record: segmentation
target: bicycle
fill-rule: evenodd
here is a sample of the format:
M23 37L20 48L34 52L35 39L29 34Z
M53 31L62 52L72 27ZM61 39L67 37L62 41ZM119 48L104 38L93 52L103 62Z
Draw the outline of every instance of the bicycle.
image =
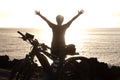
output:
M28 41L32 46L32 50L28 53L24 59L23 59L17 64L15 66L11 72L11 76L10 76L9 80L41 80L41 77L44 80L60 80L58 79L63 80L74 80L79 77L75 75L80 72L77 72L77 65L83 60L87 60L87 58L81 57L80 56L76 57L71 57L67 59L62 62L62 66L60 66L60 58L57 56L51 54L47 52L48 48L49 50L52 49L43 43L39 43L37 39L34 39L34 35L30 34L31 33L26 33L25 35L19 31L17 32L22 36L21 39L25 40L23 41ZM77 53L76 53L73 45L69 45L68 47L67 45L66 52L67 54L65 55L77 55ZM39 62L40 62L41 66L40 67L34 62L34 58L35 56L37 57ZM46 57L46 56L51 59L53 60L53 62L51 66L49 62ZM60 71L59 72L59 75L53 75L56 74L56 70ZM60 70L58 70L58 67L60 67ZM79 60L81 61L78 61Z

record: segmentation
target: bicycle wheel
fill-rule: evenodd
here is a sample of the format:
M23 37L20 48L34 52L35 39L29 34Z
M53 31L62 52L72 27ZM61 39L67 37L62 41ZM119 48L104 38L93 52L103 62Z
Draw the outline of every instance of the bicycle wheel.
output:
M67 59L63 67L63 76L62 76L62 80L87 80L85 78L86 75L88 75L88 74L86 70L88 70L85 66L87 66L88 64L87 64L88 59L84 57L73 57L68 59L68 60ZM85 61L85 62L84 62ZM85 65L85 66L84 65Z

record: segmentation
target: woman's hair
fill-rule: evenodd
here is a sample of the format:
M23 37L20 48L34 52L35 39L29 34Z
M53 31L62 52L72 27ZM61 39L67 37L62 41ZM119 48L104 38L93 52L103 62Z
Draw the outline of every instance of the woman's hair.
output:
M57 23L61 25L63 23L64 17L61 15L57 15L56 18Z

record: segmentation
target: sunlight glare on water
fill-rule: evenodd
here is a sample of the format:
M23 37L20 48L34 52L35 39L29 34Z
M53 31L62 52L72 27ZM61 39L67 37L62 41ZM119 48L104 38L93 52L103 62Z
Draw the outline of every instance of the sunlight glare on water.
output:
M71 29L67 31L65 37L67 46L69 44L74 44L76 47L77 51L79 51L80 47L83 47L84 43L87 37L88 39L89 35L86 33L85 29L80 29L82 30L79 29L75 30ZM80 45L80 43L81 43L81 44Z
M80 44L78 43L84 43L85 39L89 37L86 31L84 30L86 29L80 29L82 30L78 29L76 30L75 28L73 31L72 27L71 29L67 30L65 34L65 39L66 45L70 44L74 44L78 50L80 46L81 48L83 44L78 45ZM52 38L52 30L48 29L44 30L43 30L36 33L35 35L38 39L40 43L44 43L50 47L51 46Z
M37 33L36 36L38 39L40 43L44 43L50 47L51 46L52 34L51 30L47 29L45 30L43 30Z

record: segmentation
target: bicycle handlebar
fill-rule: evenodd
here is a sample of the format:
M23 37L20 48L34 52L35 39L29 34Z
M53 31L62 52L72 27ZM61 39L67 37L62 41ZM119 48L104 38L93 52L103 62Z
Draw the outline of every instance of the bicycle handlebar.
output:
M44 50L45 48L52 49L43 43L41 44L40 44L37 39L34 39L34 35L27 33L25 35L19 31L16 31L23 37L21 37L24 41L28 40L31 44L31 45L36 46L34 45L41 46Z
M17 31L17 33L18 33L23 37L20 37L24 40L26 40L26 39L25 35L20 32L21 31Z
M25 37L26 36L19 31L16 31L21 35L23 36L21 37Z
M41 47L40 51L42 52L50 58L53 59L58 58L54 55L50 54L47 52L45 51L48 49L52 49L43 43L41 44L40 44L37 39L34 39L34 35L27 33L25 35L19 31L17 31L22 37L23 40L26 41L28 40L29 41L31 45L38 47L40 46Z

